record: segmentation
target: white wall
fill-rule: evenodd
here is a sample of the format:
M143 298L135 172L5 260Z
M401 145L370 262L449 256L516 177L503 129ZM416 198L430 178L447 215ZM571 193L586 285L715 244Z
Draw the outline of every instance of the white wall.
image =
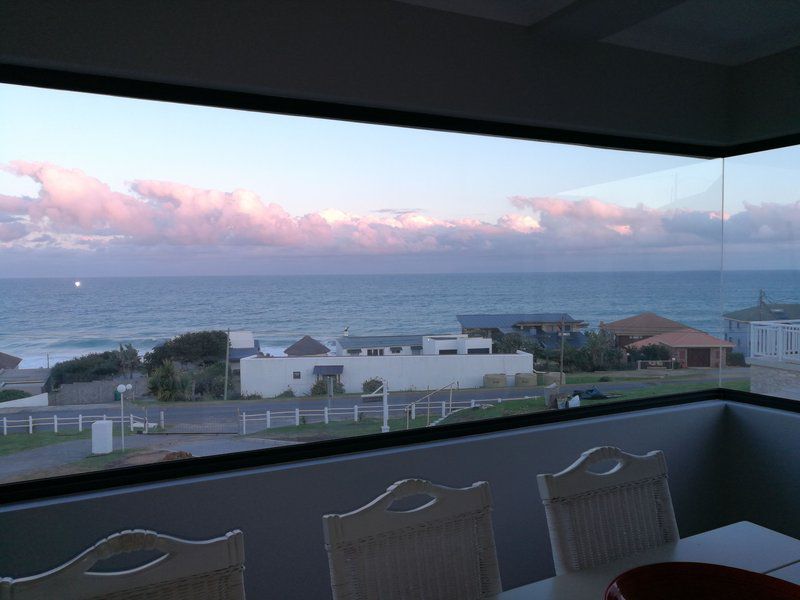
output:
M13 400L2 402L0 402L0 408L24 407L41 406L48 406L48 393L42 393L17 400Z
M532 355L518 351L518 354L418 356L335 357L289 357L249 358L241 360L241 390L243 395L275 396L290 388L296 395L307 395L316 379L312 369L317 365L344 365L341 381L348 393L361 393L364 380L380 376L388 381L390 390L435 389L457 381L461 388L483 387L483 375L491 373L504 373L510 376L522 372L532 372ZM293 379L293 372L300 372L300 379Z
M423 348L422 353L425 355L438 355L441 350L456 350L458 354L467 354L469 349L480 348L488 348L491 354L492 340L488 338L470 337L464 334L459 334L450 336L428 336L423 338Z

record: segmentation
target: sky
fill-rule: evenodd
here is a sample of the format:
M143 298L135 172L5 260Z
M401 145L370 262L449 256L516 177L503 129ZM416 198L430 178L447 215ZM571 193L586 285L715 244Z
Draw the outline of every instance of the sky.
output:
M0 89L0 277L434 272L683 269L718 268L723 258L729 268L798 268L796 232L800 230L800 146L721 161L672 156L163 103L5 85Z

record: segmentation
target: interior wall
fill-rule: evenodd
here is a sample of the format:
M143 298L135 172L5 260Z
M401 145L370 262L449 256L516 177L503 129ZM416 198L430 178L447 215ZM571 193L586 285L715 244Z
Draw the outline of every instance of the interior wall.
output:
M12 63L304 98L608 134L706 144L725 143L729 129L727 68L599 43L574 43L552 35L546 38L525 27L459 15L386 0L291 0L219 2L188 0L144 0L134 3L55 3L43 0L0 3L0 62Z
M727 489L723 506L727 513L725 518L732 520L747 520L800 539L800 511L797 506L800 500L800 439L796 434L800 425L800 414L742 404L730 403L725 415L726 447L728 457L725 478Z
M529 428L394 449L102 492L73 497L0 507L0 576L25 576L56 566L112 532L129 528L147 528L191 539L209 538L238 527L244 531L248 598L323 598L329 596L329 578L321 522L322 514L348 511L363 505L401 478L420 477L451 486L464 486L481 479L491 482L495 534L504 588L510 588L554 575L544 511L536 488L536 473L560 471L574 461L582 451L597 445L616 445L635 454L662 448L669 464L671 492L681 535L689 535L725 524L719 508L723 503L719 447L725 403L713 401Z

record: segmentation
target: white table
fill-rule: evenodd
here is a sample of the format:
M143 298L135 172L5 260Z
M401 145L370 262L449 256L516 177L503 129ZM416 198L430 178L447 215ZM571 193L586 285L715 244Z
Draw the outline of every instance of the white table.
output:
M594 568L558 576L506 591L498 596L498 600L601 600L608 584L620 574L637 566L662 562L701 562L724 565L777 576L800 584L800 541L749 522L741 522L682 539L675 543Z

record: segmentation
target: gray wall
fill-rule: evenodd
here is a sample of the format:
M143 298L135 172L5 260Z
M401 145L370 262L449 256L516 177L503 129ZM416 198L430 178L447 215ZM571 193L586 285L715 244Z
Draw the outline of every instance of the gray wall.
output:
M725 415L727 440L723 447L727 455L725 480L727 486L725 507L727 520L748 520L772 529L800 538L800 426L800 414L740 404L730 403Z
M724 402L703 403L666 408L395 449L131 488L0 508L0 575L22 576L55 566L111 532L132 527L149 528L188 538L208 538L238 527L245 532L248 598L328 598L329 581L321 527L322 514L350 510L365 504L398 478L421 477L452 486L463 486L478 480L490 481L494 500L494 526L504 587L513 587L554 574L544 514L536 488L535 474L563 469L589 447L611 444L639 454L654 448L664 449L670 469L670 484L681 534L688 535L727 523L719 508L726 501L720 467Z
M140 396L146 393L148 388L148 377L138 374L132 378L124 377L111 380L101 380L89 382L81 382L61 385L57 392L49 392L49 404L61 406L108 403L114 401L116 388L120 384L131 384L135 395ZM126 398L130 398L130 392L126 392Z

